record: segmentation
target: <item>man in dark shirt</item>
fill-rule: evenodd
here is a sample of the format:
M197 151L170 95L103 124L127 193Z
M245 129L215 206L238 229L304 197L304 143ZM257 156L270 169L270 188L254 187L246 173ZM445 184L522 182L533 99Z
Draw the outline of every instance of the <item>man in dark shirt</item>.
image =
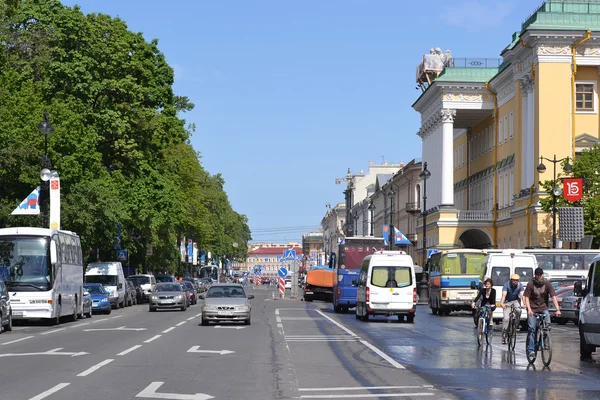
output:
M548 302L551 297L556 309L556 317L561 315L554 288L551 283L544 278L544 269L537 267L534 273L534 278L528 282L523 295L528 313L528 337L527 350L531 357L535 357L534 346L536 330L536 322L535 313L542 313L548 327L550 329L550 315L548 309Z

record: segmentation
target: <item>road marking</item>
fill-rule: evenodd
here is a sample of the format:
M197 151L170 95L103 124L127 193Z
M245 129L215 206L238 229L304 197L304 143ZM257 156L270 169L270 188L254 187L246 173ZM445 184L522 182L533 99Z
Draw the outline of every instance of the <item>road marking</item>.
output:
M66 328L67 327L63 328L56 329L49 331L40 333L40 335L45 335L60 331L62 331L68 328Z
M322 311L317 309L316 312L320 314L327 319L332 323L337 326L341 329L345 331L347 333L352 336L357 336L357 335L340 323L332 318L323 313Z
M200 314L195 315L195 317L201 317L202 315L202 313L198 313Z
M180 400L207 400L215 398L206 394L201 393L197 393L192 395L186 394L164 393L159 393L155 392L165 383L163 382L153 382L150 384L146 388L136 395L136 397L147 398L163 399Z
M79 374L77 376L83 377L88 375L99 369L115 360L113 359L107 359L93 366Z
M193 316L186 319L188 320L186 321L190 321L194 319L195 317L196 319L196 316Z
M335 339L337 338L329 339L300 339L302 338L294 339L286 339L287 342L355 342L359 339L354 338L342 339Z
M286 335L286 339L289 338L295 339L296 338L354 338L356 337L345 335Z
M436 393L426 392L422 392L418 393L393 393L387 394L383 393L379 394L344 394L334 395L336 394L328 395L301 395L299 399L324 399L347 398L376 398L399 397L415 397L428 396L432 396Z
M405 367L391 358L390 356L384 353L384 352L373 345L363 340L360 340L361 343L370 349L393 366L396 368L401 369L405 369Z
M243 329L246 327L244 326L226 326L216 325L215 328L218 329L237 329L235 330Z
M43 355L62 355L74 357L88 354L90 353L85 352L62 352L58 351L63 349L62 348L58 348L44 352L19 353L10 353L0 354L0 358L5 357L17 357L22 356Z
M3 343L1 344L3 345L7 345L15 343L29 339L35 337L33 336L28 336L26 337L25 337L11 341Z
M193 346L186 352L190 353L207 353L223 355L236 353L234 352L236 351L224 350L199 350L201 346Z
M31 398L28 400L41 400L55 393L69 385L71 384L69 383L60 383L52 388L43 392L38 395Z
M324 318L320 317L280 317L278 320L279 323L281 320L296 321L315 321L324 320Z
M183 321L178 323L174 326L178 327L186 323L188 321Z
M125 326L120 326L122 327L112 328L91 328L82 330L85 332L100 331L143 331L148 329L146 328L128 328Z
M143 342L145 343L149 343L161 337L163 335L155 335L155 336Z
M171 327L161 332L164 333L162 334L167 333L175 329L175 327Z
M84 325L88 325L92 322L84 322L86 323L81 323L77 325L77 327L86 326Z
M426 385L422 386L384 386L362 387L338 387L316 388L298 388L299 391L352 391L365 390L386 390L409 389L415 389L432 388L432 385Z
M143 346L141 345L135 345L128 349L117 354L119 356L125 355Z

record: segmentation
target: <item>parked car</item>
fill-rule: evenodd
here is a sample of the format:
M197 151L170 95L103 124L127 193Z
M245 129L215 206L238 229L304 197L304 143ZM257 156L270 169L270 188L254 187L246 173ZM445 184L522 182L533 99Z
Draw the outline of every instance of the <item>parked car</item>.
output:
M101 312L105 314L110 314L112 310L111 304L109 300L109 294L101 284L97 283L84 283L84 289L90 294L92 301L92 312Z
M129 275L128 279L133 281L135 285L139 286L142 290L143 296L143 300L139 302L148 301L151 291L157 282L155 276L151 274L138 274L136 275Z
M187 294L188 298L188 303L189 305L193 305L197 303L197 294L195 289L193 285L190 281L185 280L185 281L180 282Z
M3 331L12 331L12 308L10 303L10 299L6 284L2 281L0 281L0 333Z
M555 291L558 303L562 313L563 309L562 302L564 297L573 296L574 292L573 286L560 286L556 288L555 287ZM550 301L548 306L552 321L561 324L565 324L567 320L563 321L564 315L559 318L555 317L554 314L556 310L552 301Z
M137 304L137 291L134 284L131 280L127 279L126 281L127 291L127 304L128 306L132 306Z
M172 283L177 282L177 280L174 275L155 275L156 282L168 282Z
M92 318L92 309L93 301L90 293L84 288L83 297L83 306L82 315L88 318Z
M556 322L561 325L565 324L569 321L573 321L575 325L578 325L579 315L582 297L574 295L566 295L562 297L562 304L560 305L561 313L561 317L556 319Z
M182 312L186 310L188 306L187 295L180 283L176 282L162 282L156 284L151 294L149 302L149 311L152 312L162 308L169 309L179 308Z
M211 286L206 295L200 295L204 300L204 304L202 308L202 325L208 325L210 321L218 322L225 321L242 321L247 325L251 325L251 305L249 300L254 298L254 294L246 296L243 286L239 284L227 284L216 284Z

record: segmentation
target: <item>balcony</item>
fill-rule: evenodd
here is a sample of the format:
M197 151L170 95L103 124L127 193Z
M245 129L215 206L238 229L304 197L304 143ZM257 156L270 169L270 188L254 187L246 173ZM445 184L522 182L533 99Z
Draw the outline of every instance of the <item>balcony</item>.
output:
M493 218L493 211L489 210L459 210L457 215L459 221L491 221Z
M407 202L405 206L405 211L410 214L417 214L421 212L420 207L420 202Z

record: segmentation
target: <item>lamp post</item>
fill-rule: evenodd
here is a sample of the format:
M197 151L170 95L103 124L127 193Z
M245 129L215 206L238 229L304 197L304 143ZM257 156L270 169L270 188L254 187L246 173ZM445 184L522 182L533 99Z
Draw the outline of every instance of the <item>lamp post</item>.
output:
M393 198L395 193L391 187L390 186L390 191L388 192L388 196L390 200L390 210L389 231L389 250L393 250L393 245L395 241L395 232L393 224L393 211L394 213L393 204Z
M373 222L375 206L374 205L373 200L370 200L370 205L369 203L368 209L370 212L370 236L373 237L374 235L374 226Z
M45 139L44 154L41 158L41 163L42 169L40 173L40 177L43 182L40 189L40 201L39 201L41 212L43 227L48 227L48 217L49 195L49 181L51 177L51 170L50 172L51 163L48 154L48 143L49 137L53 134L54 130L49 121L49 116L48 112L44 112L44 118L38 126L39 132L43 135Z
M540 156L540 163L537 168L537 171L541 174L546 171L546 167L543 163L543 160L553 163L553 178L552 185L553 183L552 198L552 215L553 219L552 234L552 248L556 248L556 209L557 197L561 195L562 191L560 187L556 183L557 178L556 175L556 164L562 162L566 160L567 162L563 168L564 172L569 173L572 171L572 167L569 163L569 156L561 159L557 159L555 154L553 159L549 159L542 156Z
M423 250L422 248L423 256L422 275L420 283L420 292L419 296L421 302L428 302L428 282L426 276L427 248L427 231L426 227L427 209L426 204L427 196L427 192L426 181L431 177L431 172L427 168L427 162L424 162L423 170L419 175L423 182L423 205L422 209L423 227Z

